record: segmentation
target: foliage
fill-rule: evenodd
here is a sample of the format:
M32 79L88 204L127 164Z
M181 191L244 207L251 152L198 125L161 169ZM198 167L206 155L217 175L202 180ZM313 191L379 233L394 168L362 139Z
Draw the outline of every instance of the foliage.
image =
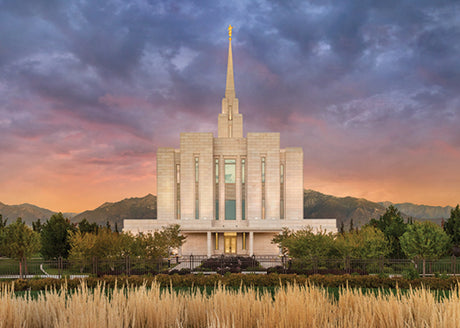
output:
M444 254L445 254L450 244L450 239L440 226L428 221L423 222L415 222L407 227L407 230L400 239L402 249L409 258L418 258L425 259L438 258Z
M299 259L330 258L328 259L349 257L358 258L377 258L388 255L390 251L389 243L384 234L378 228L367 226L359 230L354 230L335 235L324 231L315 232L310 228L293 232L286 228L279 234L273 238L272 243L278 244L282 249L284 254L288 254L292 257Z
M135 237L133 252L136 255L141 257L152 258L168 257L170 254L172 249L180 247L185 241L185 237L180 234L180 226L176 224L165 227L160 231L156 231L153 233L142 233Z
M61 257L67 258L71 247L70 242L70 233L75 230L75 228L68 219L64 218L61 212L51 216L41 228L41 254L46 259L51 259Z
M384 257L388 255L390 251L389 243L382 231L372 226L366 226L357 231L352 231L347 233L339 234L336 240L337 248L343 257L362 258L360 259L373 258L378 258L382 256Z
M193 277L196 286L201 286L206 281L211 288L178 288L174 278L191 280L189 276L167 277L167 289L159 280L147 279L128 279L122 282L107 278L104 283L92 280L66 282L58 292L54 287L34 297L29 293L24 297L15 297L16 288L1 289L0 300L0 315L3 327L64 327L75 328L96 326L100 328L135 327L231 327L237 328L256 327L366 327L457 327L459 312L458 304L458 290L436 293L424 287L406 291L380 290L348 288L356 282L353 276L339 276L336 282L342 283L339 290L321 287L309 280L298 284L295 277L280 275L272 275L260 277L245 277L235 274L222 277ZM279 283L283 281L282 287L271 285L266 289L244 284L245 279ZM370 285L381 280L377 277L367 281ZM17 286L21 287L28 282L17 281Z
M96 224L98 223L89 223L87 219L85 218L78 223L78 228L81 233L97 233L99 228L100 227Z
M2 214L0 214L0 230L1 230L6 227L8 219L7 218L3 219Z
M70 258L74 260L79 259L84 259L88 261L93 257L112 259L119 259L128 256L133 256L147 258L167 257L171 249L180 247L186 238L180 234L180 225L173 225L165 227L160 231L155 231L153 234L149 233L142 233L136 236L129 233L121 233L113 232L108 228L100 228L97 234L93 233L84 233L79 230L71 234L70 239L71 250L70 251Z
M277 244L281 249L283 255L286 255L288 252L288 250L286 246L285 245L285 240L287 240L292 235L292 231L289 228L285 227L281 230L283 231L277 235L272 239L271 243L273 244Z
M440 290L449 290L457 288L459 283L457 277L437 278L417 278L415 272L403 277L396 277L392 278L374 275L323 275L319 274L310 276L291 274L279 274L275 273L263 275L257 274L228 274L224 275L216 274L209 275L181 274L159 274L155 276L126 276L121 279L115 276L89 277L83 280L86 285L90 288L95 288L103 284L109 288L114 288L122 285L121 281L133 287L148 286L155 282L164 287L201 287L223 285L236 288L243 286L266 287L275 287L307 284L334 288L347 286L351 288L396 288L405 289L422 287ZM4 282L3 286L14 284L15 291L34 290L42 290L54 288L59 289L66 285L69 289L77 288L82 281L78 279L55 279L48 278L44 279L11 280Z
M450 236L454 246L460 246L460 207L458 204L455 208L451 210L451 214L449 219L445 222L444 227L445 232Z
M20 217L15 222L2 229L0 239L0 249L2 254L8 257L21 261L29 257L40 249L40 238L39 234L35 232L24 223Z
M283 249L287 249L290 256L302 259L321 258L334 258L339 256L339 252L336 246L334 234L321 230L316 232L315 233L311 227L307 227L307 228L293 232L286 229L279 235L272 239L272 242L278 244Z
M391 258L404 258L405 255L401 248L400 241L400 237L406 232L407 226L402 217L401 212L397 208L392 205L390 205L385 212L378 220L374 219L370 221L369 225L373 226L381 230L384 234L389 243L391 251L388 255Z
M38 232L36 233L41 233L42 227L43 229L43 224L42 224L40 219L39 219L36 221L32 222L32 227L33 231Z
M200 269L208 269L217 272L221 274L228 272L236 273L240 272L249 268L256 268L260 267L260 263L252 257L244 256L224 256L218 257L209 258L203 261L199 268Z

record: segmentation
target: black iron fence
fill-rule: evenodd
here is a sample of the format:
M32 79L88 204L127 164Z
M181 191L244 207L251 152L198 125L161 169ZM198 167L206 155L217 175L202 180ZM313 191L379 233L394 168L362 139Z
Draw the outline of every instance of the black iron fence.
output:
M160 273L175 274L200 273L204 274L233 272L252 273L268 273L272 272L306 274L370 274L403 275L409 273L422 276L455 275L460 274L460 261L454 256L448 258L431 260L388 259L384 258L372 259L355 259L351 258L335 259L314 258L306 259L292 259L286 256L254 256L250 257L228 256L214 256L210 258L202 255L178 256L176 257L151 259L130 257L118 258L86 258L70 260L59 258L54 260L32 259L20 261L4 258L0 258L0 278L18 278L51 277L59 278L64 276L73 277L101 276L106 275L154 275Z

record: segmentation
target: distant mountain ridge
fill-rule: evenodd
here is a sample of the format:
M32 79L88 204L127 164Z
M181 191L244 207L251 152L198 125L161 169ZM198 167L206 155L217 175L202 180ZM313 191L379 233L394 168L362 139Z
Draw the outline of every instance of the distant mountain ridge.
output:
M336 218L338 228L342 221L347 230L352 218L354 227L359 227L368 222L372 218L379 218L389 205L394 205L407 217L412 217L420 219L428 219L437 223L441 222L441 218L449 219L452 207L448 206L443 207L439 206L416 205L409 203L394 204L389 202L372 202L362 198L348 197L337 197L312 190L304 190L304 218ZM72 222L80 222L83 218L91 222L95 222L100 225L105 225L108 220L113 229L116 223L120 230L124 219L156 219L157 215L156 209L157 199L156 195L149 194L143 197L128 198L117 202L107 202L92 210L88 210L78 214L70 213L63 213L65 217L70 218ZM29 225L38 219L45 223L55 212L31 204L7 205L0 203L0 213L4 218L8 218L8 223L13 222L17 217L21 217Z
M383 205L361 198L349 197L337 197L330 195L323 194L313 190L304 190L304 218L337 218L337 227L340 227L342 221L346 230L349 228L351 219L353 219L353 227L359 227L369 222L373 218L378 218L385 213L386 209Z
M40 219L41 221L45 221L51 217L55 212L30 204L25 203L18 205L7 205L0 202L0 213L3 217L3 219L8 218L7 224L9 224L16 220L19 216L30 226L34 220Z
M443 206L445 207L438 206L418 205L410 203L399 203L383 202L378 203L386 207L392 205L399 209L399 210L407 215L415 218L424 219L442 219L442 218L446 219L450 217L450 214L453 207L449 206Z
M157 203L157 196L149 194L141 198L129 198L113 203L107 202L93 210L87 210L71 218L73 222L79 222L84 219L86 219L90 222L95 222L100 225L106 225L107 221L108 221L114 229L116 223L120 230L123 226L123 219L156 219L157 215L156 207Z

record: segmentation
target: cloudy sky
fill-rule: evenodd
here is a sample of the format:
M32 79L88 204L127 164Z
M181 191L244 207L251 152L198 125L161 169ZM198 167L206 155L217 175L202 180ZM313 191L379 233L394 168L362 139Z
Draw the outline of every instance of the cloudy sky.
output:
M304 187L339 196L350 195L376 201L410 202L434 205L454 205L460 202L460 4L455 1L380 1L158 1L136 0L104 1L0 0L0 202L8 204L30 203L57 211L80 211L97 207L104 202L156 193L155 153L158 146L179 146L179 131L216 131L221 99L224 94L228 38L227 26L232 23L236 90L244 120L245 132L281 132L281 146L302 146L304 151Z

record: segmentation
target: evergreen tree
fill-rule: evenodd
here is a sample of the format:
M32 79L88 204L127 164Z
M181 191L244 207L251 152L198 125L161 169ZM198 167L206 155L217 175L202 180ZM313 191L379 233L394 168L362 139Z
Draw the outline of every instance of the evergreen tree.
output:
M71 247L69 238L70 232L75 230L75 227L71 224L69 220L63 217L62 213L58 213L51 216L51 217L42 227L40 235L41 235L41 252L42 256L46 259L51 259L61 257L67 258Z
M451 239L454 246L460 246L460 208L457 204L456 208L451 210L451 215L449 219L445 222L444 227L445 232L449 235Z
M32 227L33 231L36 231L34 232L40 233L41 231L43 226L40 219L36 220L38 221L32 222Z
M389 257L392 258L406 258L405 253L402 251L400 243L400 237L406 232L407 226L402 217L401 212L397 208L392 205L390 205L385 212L378 220L372 219L369 224L381 230L385 235L390 244L391 250Z

